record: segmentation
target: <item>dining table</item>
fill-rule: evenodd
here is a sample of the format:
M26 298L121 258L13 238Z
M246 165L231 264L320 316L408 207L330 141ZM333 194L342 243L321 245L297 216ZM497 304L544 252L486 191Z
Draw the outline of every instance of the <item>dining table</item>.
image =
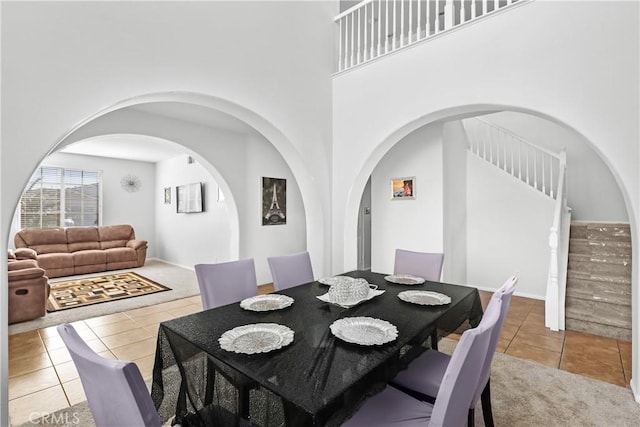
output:
M479 292L476 287L429 281L419 284L392 283L385 274L358 270L341 274L348 277L364 279L377 290L374 297L347 308L318 299L326 295L330 287L318 280L276 292L292 299L293 303L281 309L264 311L252 311L234 303L163 322L159 324L151 396L160 414L175 416L174 423L187 425L338 426L351 416L369 397L381 391L396 374L422 353L434 345L433 340L478 325L483 313ZM265 324L284 326L293 332L291 341L278 348L252 354L231 351L222 343L224 334L239 328ZM366 344L349 342L335 336L330 325L349 318L374 320L395 326L397 333L389 342ZM408 290L434 292L450 297L450 302L424 305L404 301L398 295Z

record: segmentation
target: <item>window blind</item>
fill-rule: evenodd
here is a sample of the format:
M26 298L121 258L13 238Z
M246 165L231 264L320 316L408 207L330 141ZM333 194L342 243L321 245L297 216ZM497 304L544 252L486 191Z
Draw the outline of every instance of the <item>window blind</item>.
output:
M100 216L100 195L101 173L96 171L87 171L44 166L37 169L31 178L20 200L20 224L21 228L32 227L40 228L99 225Z

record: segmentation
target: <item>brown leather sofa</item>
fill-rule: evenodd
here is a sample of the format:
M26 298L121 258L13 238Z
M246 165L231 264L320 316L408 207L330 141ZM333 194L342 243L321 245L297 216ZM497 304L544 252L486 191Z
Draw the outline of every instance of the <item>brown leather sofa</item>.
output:
M8 323L10 324L35 319L46 315L46 305L50 290L50 286L44 269L40 268L35 260L31 259L18 260L14 254L9 250L8 257Z
M15 248L15 255L19 258L32 258L36 260L39 267L46 271L46 275L50 278L120 269L139 267L143 266L145 262L147 249L147 241L136 239L133 227L129 225L111 225L109 226L96 226L40 229L36 228L29 228L18 231L14 238Z

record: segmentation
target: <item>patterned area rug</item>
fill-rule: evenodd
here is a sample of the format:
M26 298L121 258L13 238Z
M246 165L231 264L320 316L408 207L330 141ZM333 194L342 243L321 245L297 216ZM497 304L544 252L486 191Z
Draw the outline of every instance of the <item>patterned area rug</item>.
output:
M47 305L47 311L51 312L100 303L170 290L171 289L133 272L122 273L61 282L51 283L51 291Z

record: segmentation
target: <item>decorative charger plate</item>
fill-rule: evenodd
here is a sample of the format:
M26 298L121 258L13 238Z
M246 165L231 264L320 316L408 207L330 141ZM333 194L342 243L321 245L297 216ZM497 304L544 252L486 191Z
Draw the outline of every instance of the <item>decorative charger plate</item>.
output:
M240 306L244 309L252 311L267 311L283 309L292 305L295 299L285 295L275 294L266 294L264 295L260 295L244 299L240 302Z
M399 293L398 296L401 300L411 303L422 305L443 305L451 303L451 298L448 296L437 292L427 291L413 290L415 291L404 291Z
M370 289L368 295L363 299L357 301L343 302L339 303L332 300L332 296L328 293L322 295L316 297L321 300L321 301L337 305L343 308L350 308L384 293L386 290Z
M338 338L346 342L362 345L381 345L395 340L398 336L398 330L394 325L384 320L368 317L349 317L336 320L330 326L331 332Z
M293 342L294 336L294 331L283 325L272 323L260 323L247 325L237 327L223 333L219 339L219 343L222 349L237 353L249 354L264 353L279 349L288 345Z
M319 283L330 286L340 283L349 282L356 280L357 279L352 277L346 276L333 276L331 277L327 277L319 279L318 280ZM366 279L361 279L364 280Z
M415 285L424 283L425 279L421 277L405 274L399 274L395 275L391 275L385 276L385 280L394 283L398 284L411 285Z

